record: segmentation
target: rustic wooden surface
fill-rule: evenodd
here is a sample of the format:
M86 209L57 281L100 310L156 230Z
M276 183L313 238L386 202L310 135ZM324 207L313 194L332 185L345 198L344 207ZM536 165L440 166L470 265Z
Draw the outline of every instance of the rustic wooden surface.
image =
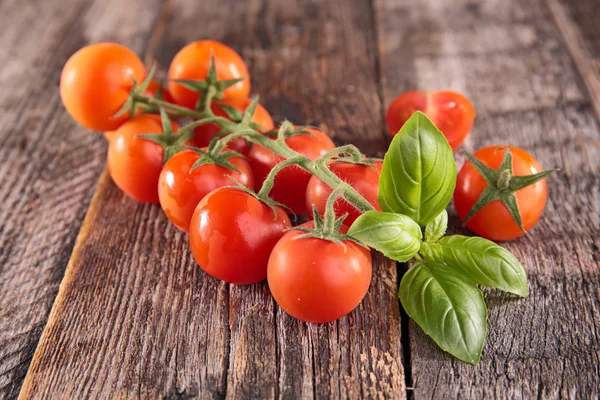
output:
M404 0L198 2L191 0L133 2L81 0L20 2L11 0L0 2L1 58L0 131L0 336L0 398L30 397L97 398L313 398L440 398L453 397L598 398L600 388L600 211L600 75L599 6L592 0L476 0L415 2ZM222 40L240 51L250 67L254 92L277 119L319 125L339 143L353 142L370 154L382 154L387 144L383 119L384 108L397 93L411 89L456 89L471 97L479 114L466 149L504 143L521 146L533 152L544 167L562 168L550 179L548 208L539 224L527 237L505 245L522 260L530 280L530 296L523 301L496 291L486 291L490 329L481 364L475 368L442 353L401 311L396 296L399 276L406 270L374 253L374 281L365 301L349 316L329 325L302 324L282 312L269 296L266 284L243 287L229 286L203 274L190 256L185 236L168 224L159 207L139 205L123 196L103 171L105 145L102 138L75 125L61 106L57 91L61 66L78 47L96 41L118 41L131 47L149 62L156 58L163 71L178 48L199 37ZM462 231L451 207L452 231ZM39 23L43 13L52 23Z

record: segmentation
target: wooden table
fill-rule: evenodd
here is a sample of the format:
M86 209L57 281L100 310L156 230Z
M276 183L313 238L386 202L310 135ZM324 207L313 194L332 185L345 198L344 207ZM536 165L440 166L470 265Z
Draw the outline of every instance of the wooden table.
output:
M0 3L0 105L0 398L133 398L415 398L597 398L600 392L600 127L600 4L595 0L442 0L214 1L178 0L5 0ZM465 148L471 150L493 144L512 144L532 151L544 167L561 169L549 179L549 200L539 225L523 239L503 244L520 258L529 276L530 294L524 301L498 291L484 291L489 309L489 334L480 365L473 367L442 353L401 310L395 293L405 268L374 253L374 280L366 298L352 314L336 322L322 325L303 324L281 312L270 296L267 285L231 286L207 276L196 266L188 250L186 236L169 224L158 206L137 204L120 193L104 170L106 145L102 135L86 131L71 120L60 103L58 85L61 67L73 52L91 42L116 41L131 47L151 63L155 58L164 72L172 56L186 43L201 38L219 39L239 50L250 67L254 92L277 119L321 126L339 143L354 142L366 153L382 155L388 143L384 121L385 106L400 92L412 89L455 89L474 101L479 116ZM451 230L463 231L451 206Z

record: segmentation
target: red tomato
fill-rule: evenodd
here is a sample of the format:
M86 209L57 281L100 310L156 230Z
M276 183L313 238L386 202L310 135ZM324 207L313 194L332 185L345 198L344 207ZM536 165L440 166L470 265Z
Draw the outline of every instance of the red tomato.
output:
M194 163L199 159L200 155L192 150L186 150L173 155L164 166L160 175L158 186L158 192L161 206L166 215L177 227L186 232L188 231L190 221L197 205L208 193L219 187L236 184L233 179L254 190L254 179L251 168L247 161L240 157L231 157L227 160L237 168L239 172L225 167L212 164L204 164L190 171Z
M126 194L137 201L151 203L158 203L158 182L163 163L163 150L160 145L149 140L136 137L140 134L151 133L163 133L160 116L144 114L137 116L126 122L118 129L110 134L110 138L107 158L108 170L115 184ZM172 122L173 131L178 129L177 123Z
M222 187L211 192L199 203L190 222L189 235L191 249L196 261L205 272L217 278L233 284L251 284L264 280L267 275L267 265L271 251L286 229L291 228L291 222L283 209L276 207L277 215L266 205L241 189Z
M190 43L177 53L171 63L168 73L169 89L176 103L194 110L200 94L184 87L173 80L205 80L208 73L211 56L211 50L214 51L216 75L219 80L226 80L244 78L244 80L224 90L224 97L248 97L250 92L250 78L246 65L237 52L220 42L208 40L203 40Z
M223 117L230 119L225 111L218 106L223 105L232 107L242 114L253 101L247 98L228 98L223 100L215 102L211 105L212 112L217 116ZM209 146L210 141L222 130L219 126L215 124L200 125L194 129L196 146L201 147ZM271 116L268 112L262 105L258 104L251 121L263 127L262 132L273 130L274 126ZM242 154L247 155L249 151L249 147L247 141L241 138L237 138L228 143L228 147Z
M294 165L285 168L277 174L274 186L270 192L271 198L286 205L296 214L301 214L307 212L305 203L306 190L311 174ZM313 135L303 134L294 136L286 139L286 144L292 149L314 160L322 156L329 151L335 148L335 144L326 134L316 129L307 129ZM256 178L257 188L261 186L273 167L284 159L266 148L256 144L251 147L248 157Z
M459 148L472 128L475 117L475 111L471 102L465 97L457 92L449 91L426 92L418 91L410 91L402 94L393 100L387 111L386 120L391 136L394 137L411 115L418 110L426 114L444 135L453 149Z
M344 241L343 245L317 238L308 238L294 239L305 232L292 229L284 235L274 248L269 259L268 268L268 284L274 299L285 312L302 321L318 323L330 322L347 315L362 301L368 290L372 275L372 262L369 250L351 241ZM301 226L313 226L311 222Z
M329 164L329 168L338 177L349 184L378 210L381 211L378 201L379 179L383 162L378 162L373 164L377 170L367 166L341 162L333 162ZM312 205L316 206L318 213L323 216L325 211L328 198L332 192L331 188L316 176L312 176L308 184L306 192L306 207L308 212L312 214ZM337 218L347 213L344 223L349 226L361 215L361 212L345 200L338 198L334 204L334 208Z
M484 207L465 224L473 232L483 237L497 241L502 241L514 239L524 234L517 225L504 204L496 200ZM454 203L460 219L464 220L483 191L488 185L480 174L470 162L466 161L458 174L456 187L454 195ZM540 173L542 169L534 157L524 150L510 146L491 146L476 151L473 155L485 164L493 169L498 169L504 157L506 147L511 150L513 159L513 176L522 176ZM538 221L545 206L547 195L547 186L544 179L515 192L523 226L526 231L532 228Z
M145 91L141 94L148 97L156 97L158 92L161 87L159 83L155 80L151 80ZM162 89L162 100L173 104L176 102L171 95L167 87L163 86Z
M110 131L116 129L128 119L128 114L113 118L125 103L133 85L132 77L139 83L145 78L146 72L143 64L137 55L124 46L114 43L99 43L84 47L71 56L63 68L60 84L60 94L63 104L73 119L86 128L99 131Z

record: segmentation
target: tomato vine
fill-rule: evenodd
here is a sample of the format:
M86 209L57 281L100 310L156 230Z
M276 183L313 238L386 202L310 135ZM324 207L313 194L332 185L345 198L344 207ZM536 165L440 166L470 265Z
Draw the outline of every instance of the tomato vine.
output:
M109 150L109 171L122 190L139 201L157 202L159 185L166 190L195 191L160 200L163 210L180 229L189 232L190 246L197 263L208 273L233 284L250 284L266 279L278 304L290 314L308 322L328 322L347 314L361 301L369 287L372 267L367 247L376 249L392 260L413 263L400 282L399 299L407 314L443 349L463 361L475 364L480 360L487 331L487 310L479 285L503 290L523 297L527 295L527 278L524 268L512 254L495 243L480 237L445 236L449 220L446 208L455 192L457 170L449 140L420 109L436 107L449 99L462 98L458 110L465 115L465 124L452 132L454 148L459 145L469 131L476 113L467 99L453 92L422 93L414 92L398 98L387 117L394 137L383 161L365 157L358 148L350 144L337 147L322 133L284 121L277 131L267 131L254 120L259 98L247 99L250 88L246 66L236 52L219 42L203 41L191 43L179 52L169 70L171 97L163 96L162 87L153 81L154 67L146 76L141 61L130 50L115 44L92 45L79 51L67 63L61 79L61 97L69 113L84 126L100 130L116 129ZM505 157L498 171L469 155L469 160L488 185L465 218L469 220L487 205L500 199L523 232L520 216L516 192L533 184L541 185L548 172L519 177L512 168L511 152L505 148ZM273 196L280 177L292 168L321 180L329 189L321 216L313 203L313 221L292 229L284 204ZM377 170L377 199L368 200L352 185L329 168L336 161ZM254 185L255 169L232 143L242 140L273 153L257 191ZM100 108L88 107L85 80L94 75L71 74L78 69L95 71L99 77L97 97L111 97ZM130 81L111 86L103 63L110 54L119 56ZM325 142L311 157L287 144L301 134ZM335 202L345 200L361 212L344 227L345 215L336 215ZM205 137L213 137L207 147L193 147L194 130L209 123L215 126ZM229 93L243 94L243 112L228 104L217 104L224 113L215 113L212 107ZM218 79L215 54L237 67L227 69L225 79ZM397 120L396 110L418 110ZM130 156L132 150L144 160L137 162ZM454 125L436 114L439 124ZM171 119L189 120L181 127ZM314 273L316 265L328 273ZM545 198L545 185L540 192Z

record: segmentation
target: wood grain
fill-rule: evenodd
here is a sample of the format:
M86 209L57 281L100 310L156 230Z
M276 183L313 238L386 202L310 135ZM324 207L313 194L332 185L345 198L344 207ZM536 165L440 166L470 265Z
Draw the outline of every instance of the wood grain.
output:
M600 119L600 42L599 37L600 31L597 16L600 11L600 5L592 0L572 1L545 0L546 3L559 31L563 36L566 48L569 50L585 84L598 119Z
M401 343L396 264L374 254L374 280L365 301L349 316L337 322L318 326L301 323L283 313L273 302L266 283L244 287L228 286L202 273L188 253L186 237L168 224L159 207L139 205L121 195L106 175L102 176L20 396L24 398L49 396L68 397L123 397L280 398L303 397L350 398L405 398ZM162 41L157 45L156 56L163 70L176 51L192 39L209 38L227 42L240 51L249 64L254 90L277 119L319 125L339 142L353 141L371 154L380 153L386 146L378 88L373 20L369 1L354 0L349 8L346 2L285 1L205 3L199 8L197 1L187 0L172 7Z
M465 147L470 150L494 144L509 144L526 148L547 168L561 168L549 180L549 197L545 213L538 225L523 239L503 244L521 260L529 276L529 296L523 301L495 290L484 291L489 311L489 332L481 364L475 367L460 362L443 353L413 322L409 323L412 394L414 398L597 398L600 386L600 293L597 288L600 277L599 261L600 197L600 130L589 99L559 34L541 1L464 1L451 3L433 0L426 1L415 7L408 1L379 0L375 3L379 29L384 100L387 105L398 92L416 88L428 90L453 89L463 92L474 102L478 115L473 131ZM451 231L467 233L451 210Z
M13 398L17 395L53 303L80 226L104 162L105 143L99 134L87 132L70 119L60 103L58 85L62 66L70 55L83 45L100 40L117 40L139 51L143 50L146 36L153 24L156 2L151 2L141 11L130 5L119 6L120 12L111 12L117 1L97 2L73 0L57 1L8 1L0 2L0 24L2 31L0 42L0 84L3 88L0 97L0 222L0 398Z

